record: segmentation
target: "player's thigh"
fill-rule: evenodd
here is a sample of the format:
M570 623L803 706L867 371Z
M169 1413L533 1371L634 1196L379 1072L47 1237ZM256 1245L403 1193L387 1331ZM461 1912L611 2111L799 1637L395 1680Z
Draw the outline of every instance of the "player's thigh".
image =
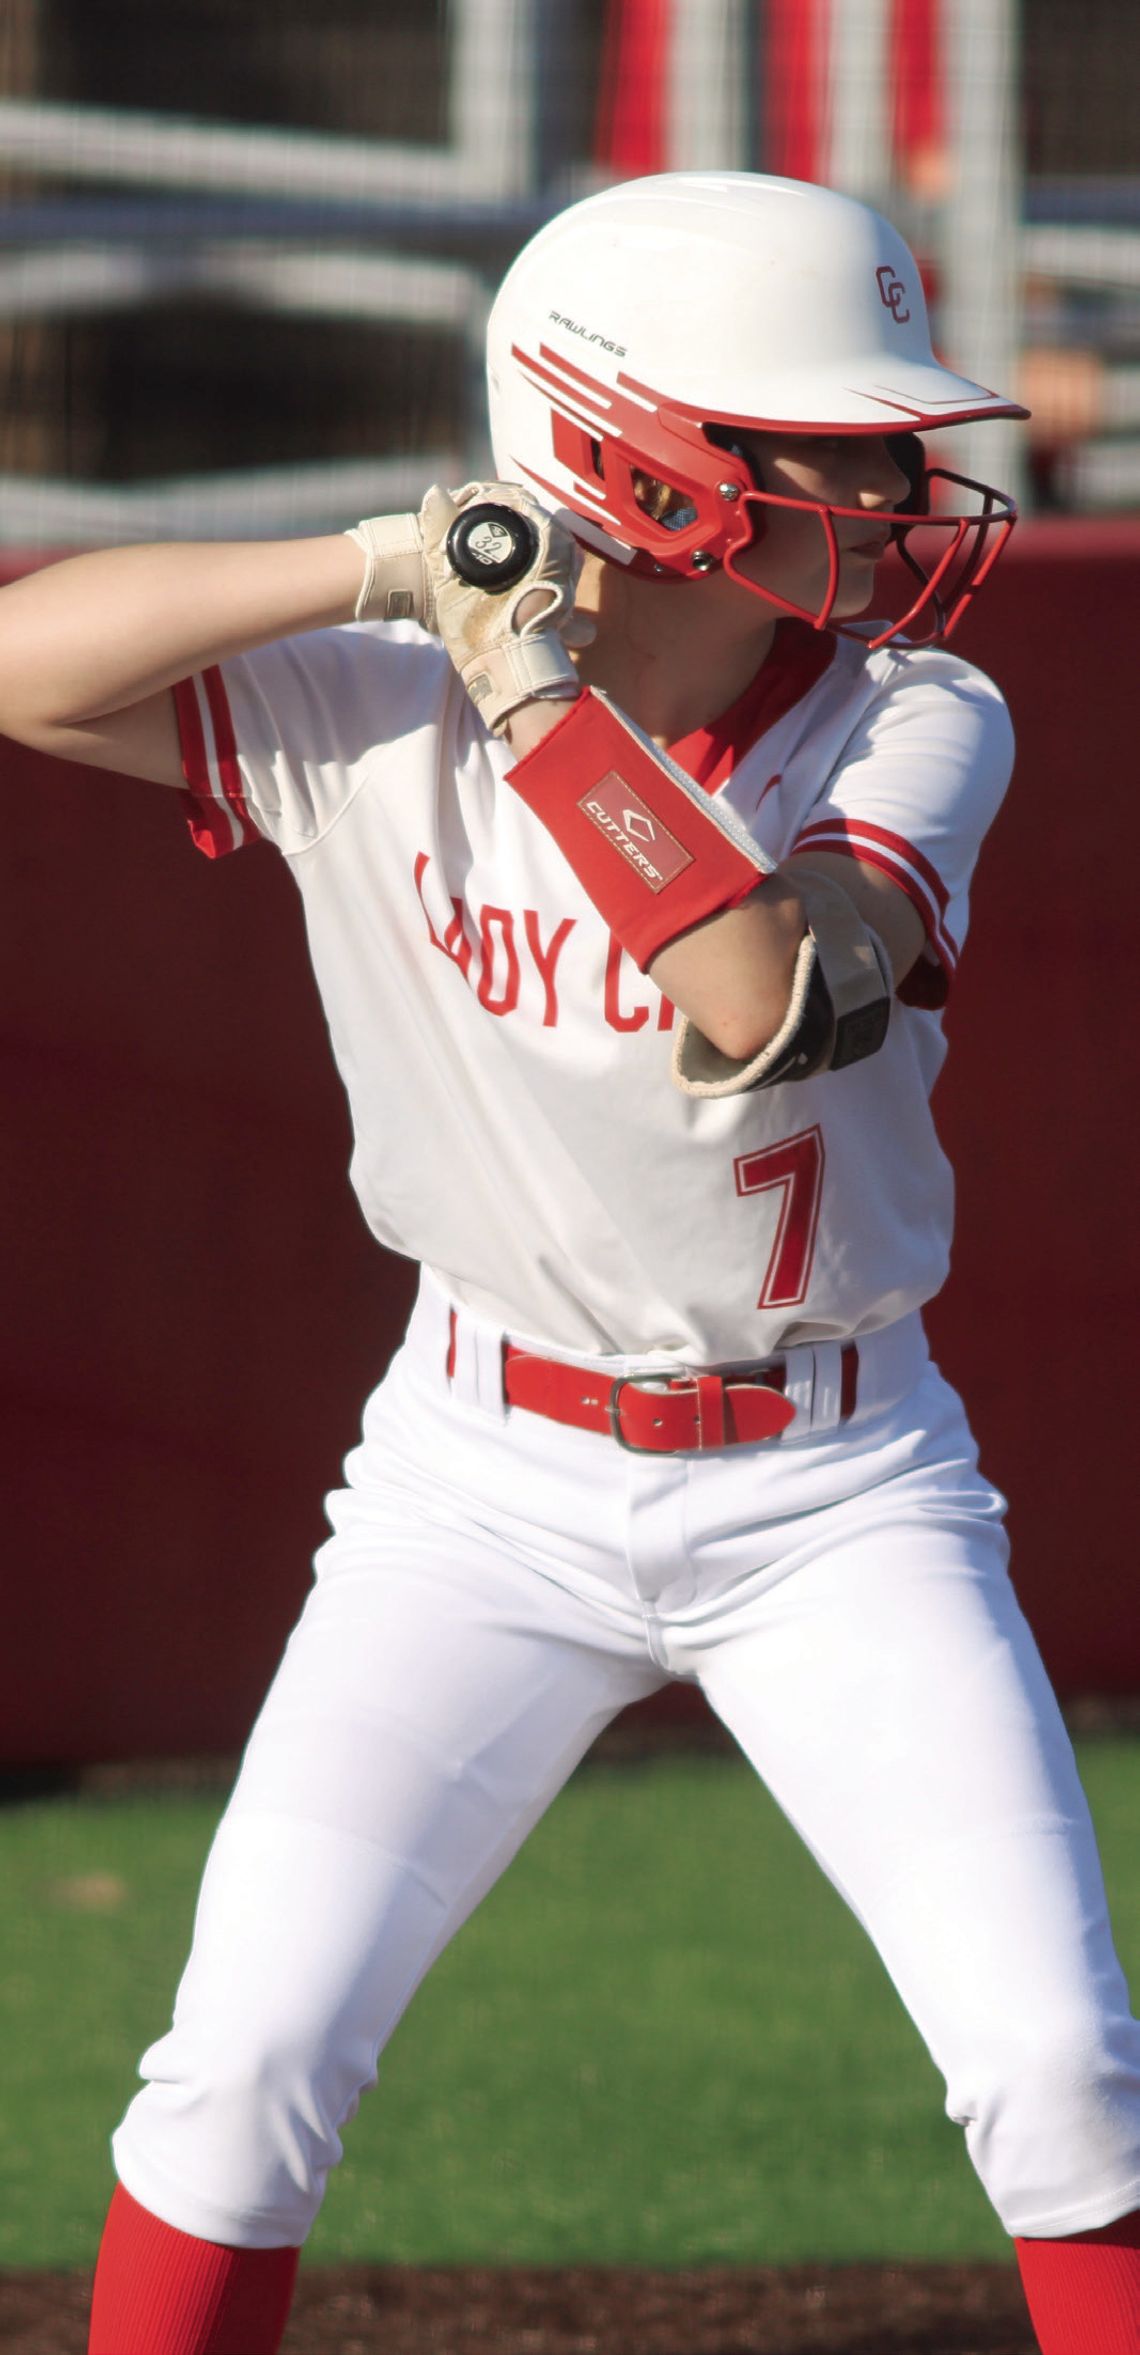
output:
M1001 1529L962 1510L940 1513L936 1497L910 1511L895 1493L876 1526L861 1499L859 1524L773 1592L770 1618L714 1650L701 1677L708 1697L868 1932L947 2082L948 2110L965 2125L973 2160L1010 2231L1077 2231L1128 2206L1140 2159L1140 2045L1113 1941L1094 1833L1066 1728L1007 1575Z
M244 1977L252 2011L274 1920L305 1912L310 1877L320 1882L319 1913L334 1919L326 1937L308 1925L277 2001L304 2017L351 2012L357 2032L386 2035L420 1974L486 1891L609 1718L663 1681L648 1654L641 1620L619 1593L620 1539L602 1502L590 1520L554 1449L536 1450L481 1413L453 1405L440 1385L422 1397L410 1380L404 1351L367 1407L362 1445L347 1459L347 1484L327 1500L333 1534L317 1554L315 1583L261 1711L207 1873L188 1984L198 1993ZM236 1970L235 1888L252 1872L263 1884L263 1903L241 1913L243 1966Z
M631 1643L599 1636L581 1604L474 1532L375 1514L325 1548L320 1575L262 1710L207 1864L172 2030L142 2058L145 2083L114 2142L120 2174L134 2196L178 2228L209 2238L265 2246L304 2239L341 2146L340 2130L375 2077L378 2055L425 1971L502 1871L608 1718L662 1680Z
M419 1877L449 1899L485 1877L485 1863L513 1828L543 1806L615 1711L662 1681L641 1642L602 1623L578 1596L498 1545L492 1534L396 1509L351 1526L321 1551L319 1577L289 1644L250 1741L229 1811L233 1817L269 1812L327 1824L413 1861Z
M1096 1868L1086 1805L1057 1703L1007 1575L1004 1536L998 1527L899 1511L896 1498L877 1526L862 1507L860 1523L773 1592L771 1615L715 1649L701 1673L705 1692L839 1888L881 1941L896 1915L903 1944L913 1921L925 1967L935 1908L950 1924L959 1919L979 1961L978 1883L990 1867L1012 1892L1019 1850L1062 1851L1079 1869ZM1049 1873L1040 1893L1047 1903L1054 1877ZM905 1969L901 1947L891 1966Z
M577 1601L479 1537L406 1521L339 1544L310 1598L260 1714L207 1869L182 2004L239 2011L284 2043L318 2040L331 2052L342 2024L349 2078L383 2044L425 1970L496 1880L605 1724L660 1679L645 1658L600 1640Z

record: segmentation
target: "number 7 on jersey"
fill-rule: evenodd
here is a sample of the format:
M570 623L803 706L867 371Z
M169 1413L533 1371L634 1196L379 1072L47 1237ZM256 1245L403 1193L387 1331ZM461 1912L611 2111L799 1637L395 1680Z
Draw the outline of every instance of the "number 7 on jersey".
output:
M818 1220L824 1164L822 1133L818 1124L771 1147L737 1156L734 1162L736 1189L741 1197L779 1189L781 1195L774 1241L757 1303L758 1309L800 1304L806 1296Z

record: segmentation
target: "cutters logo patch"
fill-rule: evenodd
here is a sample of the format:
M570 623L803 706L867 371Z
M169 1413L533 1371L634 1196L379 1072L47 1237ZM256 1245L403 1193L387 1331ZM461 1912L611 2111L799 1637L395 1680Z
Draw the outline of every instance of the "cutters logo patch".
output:
M578 803L579 808L630 864L650 890L657 894L693 863L692 856L647 807L618 773L610 770Z
M896 274L890 265L882 265L877 269L876 274L881 300L900 325L909 321L911 314L907 300L907 291L904 283Z

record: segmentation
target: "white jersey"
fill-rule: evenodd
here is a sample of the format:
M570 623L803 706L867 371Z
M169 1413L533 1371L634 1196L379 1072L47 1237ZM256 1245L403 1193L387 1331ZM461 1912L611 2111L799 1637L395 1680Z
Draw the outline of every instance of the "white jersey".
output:
M968 885L980 843L1009 779L1013 741L1004 702L992 682L948 652L892 646L875 653L793 622L780 625L773 654L733 712L671 751L740 814L764 853L779 862L799 847L848 855L889 873L923 916L926 950L895 1001L884 1049L841 1072L712 1101L686 1096L670 1080L672 1008L619 948L553 839L504 780L514 756L485 732L441 645L414 625L352 625L272 644L186 682L176 691L196 840L211 856L265 836L285 855L303 896L311 956L354 1126L352 1180L369 1227L382 1243L425 1263L453 1298L520 1337L573 1353L716 1365L760 1360L793 1343L849 1339L894 1321L938 1292L948 1268L953 1192L928 1103L944 1054L940 1012L966 930Z

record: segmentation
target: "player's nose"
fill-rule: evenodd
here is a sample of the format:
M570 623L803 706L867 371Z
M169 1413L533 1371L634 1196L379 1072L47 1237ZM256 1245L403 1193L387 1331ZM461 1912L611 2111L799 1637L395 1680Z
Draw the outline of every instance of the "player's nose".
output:
M860 504L872 508L895 508L909 493L911 486L907 476L892 454L885 437L874 437L862 446L863 465Z

